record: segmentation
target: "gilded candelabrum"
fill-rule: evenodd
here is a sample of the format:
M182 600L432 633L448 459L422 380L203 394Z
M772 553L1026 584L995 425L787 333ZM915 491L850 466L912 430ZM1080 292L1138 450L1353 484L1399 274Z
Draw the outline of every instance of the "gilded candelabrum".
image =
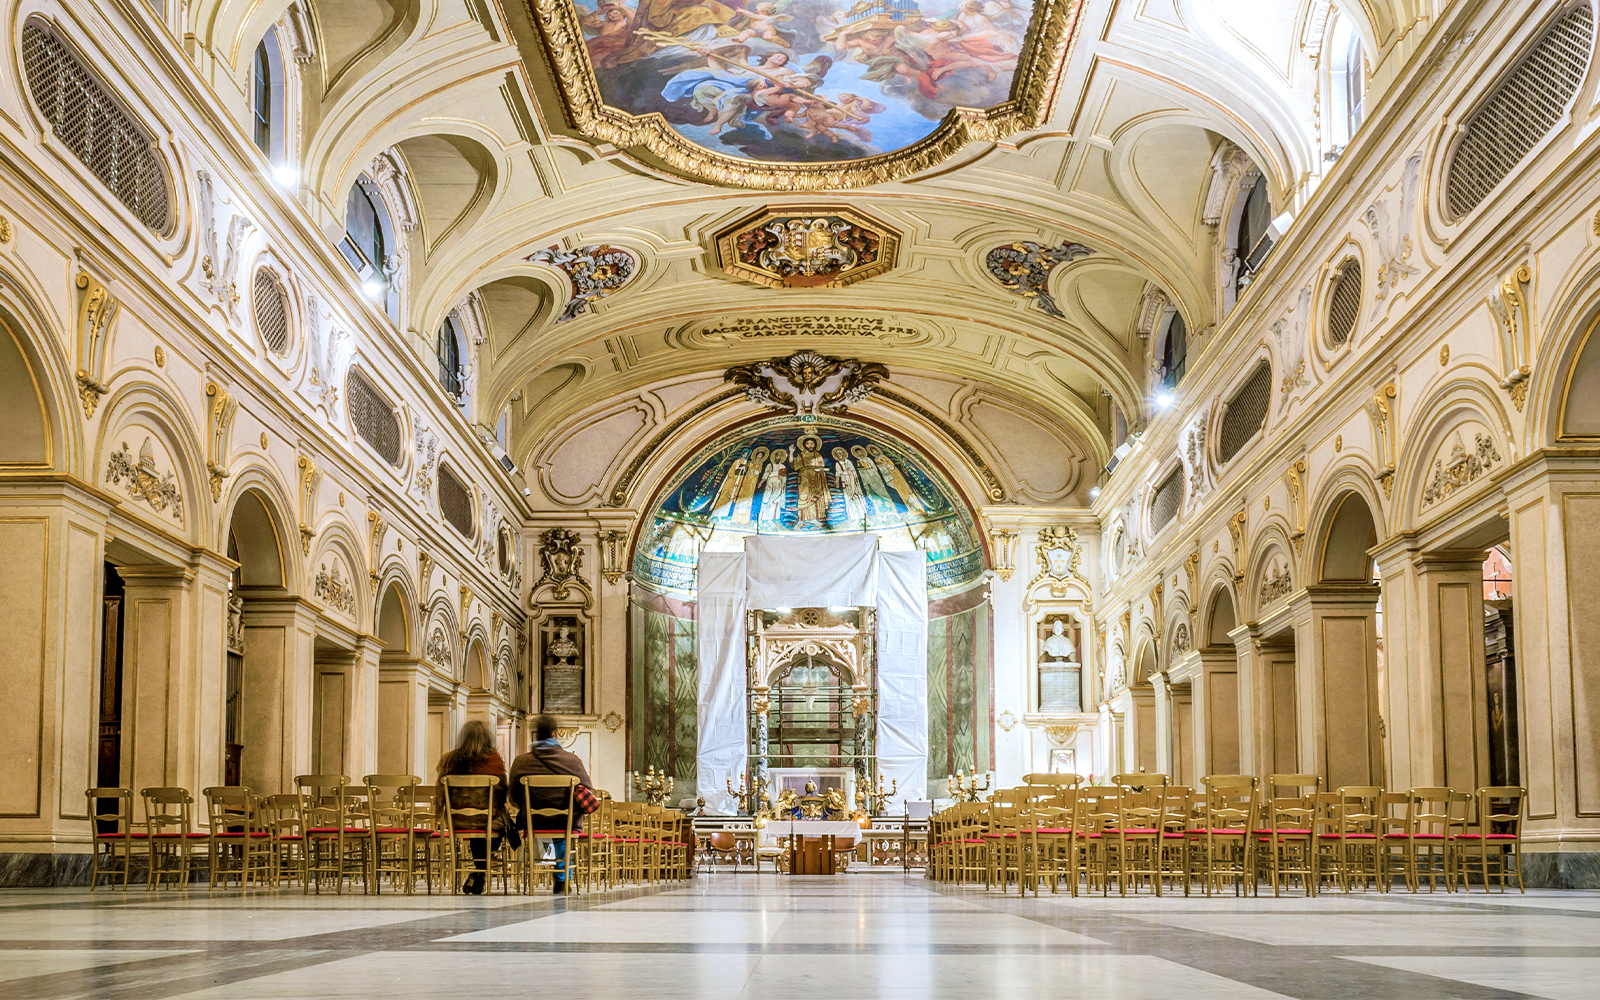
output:
M898 779L892 779L891 788L886 791L882 785L882 779L880 774L875 790L870 788L862 792L858 792L858 800L864 793L871 815L881 816L885 814L885 808L889 799L896 795L898 790Z
M643 794L648 805L663 806L673 789L673 778L665 773L658 775L652 766L642 778L637 772L632 772L631 776L635 790Z
M989 791L992 779L992 775L986 771L981 787L978 782L978 776L975 771L969 779L963 770L959 770L954 777L950 778L949 784L951 798L959 802L975 802L980 801L980 796Z
M744 815L754 815L759 809L762 803L768 799L767 792L769 781L764 777L758 777L754 788L747 791L746 782L742 777L740 787L736 790L731 783L731 778L726 779L728 793L738 800L739 814Z

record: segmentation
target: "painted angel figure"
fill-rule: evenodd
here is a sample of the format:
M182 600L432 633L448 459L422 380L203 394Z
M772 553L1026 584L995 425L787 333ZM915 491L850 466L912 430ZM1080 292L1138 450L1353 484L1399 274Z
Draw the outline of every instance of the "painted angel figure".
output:
M730 39L734 42L745 42L755 37L791 49L794 42L793 33L780 31L779 25L790 23L795 19L781 12L789 6L788 0L778 0L778 2L763 2L743 11L736 16L733 23L742 29Z
M837 107L816 106L810 107L800 125L808 138L825 137L836 144L840 139L834 129L844 129L855 135L860 141L867 143L872 141L872 132L859 122L866 122L871 116L888 110L885 105L851 93L842 93L837 102Z

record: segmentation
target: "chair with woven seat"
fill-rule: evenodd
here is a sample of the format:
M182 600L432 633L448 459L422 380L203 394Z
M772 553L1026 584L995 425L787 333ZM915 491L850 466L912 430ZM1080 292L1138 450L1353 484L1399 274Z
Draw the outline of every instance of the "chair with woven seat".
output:
M1463 880L1473 874L1478 875L1488 893L1492 879L1498 879L1502 893L1513 873L1520 891L1525 893L1520 852L1520 834L1527 794L1525 788L1513 786L1485 786L1477 789L1474 795L1476 806L1477 830L1457 835L1460 853L1459 863ZM1497 864L1491 871L1490 860Z
M497 855L501 862L502 891L509 891L504 855L496 852L493 825L495 809L494 792L500 780L496 775L442 775L438 782L442 800L438 810L445 853L448 884L453 894L463 891L466 876L482 870L485 876L484 892L488 891L493 882ZM479 868L472 846L475 842L483 845L483 868Z
M91 892L95 889L101 876L114 879L120 875L122 888L127 889L137 854L143 854L148 864L148 832L135 827L132 790L127 788L89 788L86 792L91 833L94 839L91 872Z
M1161 846L1164 829L1165 776L1118 776L1117 819L1114 829L1101 830L1107 844L1115 836L1117 863L1115 868L1120 894L1126 896L1131 882L1136 893L1142 884L1150 884L1158 897L1162 894ZM1143 780L1148 777L1160 777L1160 784L1124 784L1125 779Z
M1254 831L1259 828L1257 778L1247 775L1210 775L1201 779L1207 791L1205 826L1188 831L1191 837L1199 836L1205 844L1203 869L1207 895L1221 891L1224 882L1231 882L1236 895L1249 895L1255 892L1255 860L1256 838Z
M984 848L984 881L987 888L997 886L1006 892L1015 876L1020 888L1020 860L1021 846L1018 833L1021 826L1022 804L1025 793L1022 789L998 789L993 792L987 805L988 826L981 836Z
M141 790L149 848L149 886L154 889L169 874L176 875L176 885L187 886L190 880L195 848L209 837L207 833L194 831L192 819L193 798L188 791L180 787L152 787Z
M419 776L407 774L371 774L362 778L367 791L368 818L370 822L369 875L374 893L380 893L385 876L399 880L407 894L414 894L418 841L431 837L432 830L418 825L414 789L422 784Z
M245 786L213 786L202 790L207 802L209 827L208 850L210 888L215 888L220 877L226 886L229 876L238 876L240 888L247 888L253 881L270 882L273 855L271 833L261 825L257 797Z
M1315 896L1317 888L1314 824L1317 807L1316 797L1321 790L1321 776L1312 774L1269 775L1263 788L1263 811L1266 822L1256 832L1258 849L1266 875L1276 898L1286 883L1298 877L1305 895Z
M574 888L576 880L569 880L567 866L576 859L577 850L573 826L577 778L570 775L525 775L520 778L525 861L523 867L523 892L532 893L536 868L543 870L544 866L537 856L545 840L551 841L555 846L555 859L550 867L550 881L558 879ZM551 790L555 796L540 794L540 800L560 801L560 806L531 808L535 790Z
M1378 836L1379 866L1383 890L1388 891L1393 889L1393 881L1396 874L1404 878L1406 873L1405 860L1410 829L1411 798L1404 792L1385 792L1379 797L1377 829Z
M1071 828L1076 832L1075 841L1080 858L1074 858L1074 867L1083 869L1085 891L1092 892L1098 886L1103 896L1108 892L1111 869L1117 864L1115 835L1108 841L1105 831L1116 827L1119 816L1118 812L1119 790L1104 786L1090 786L1079 790Z
M1157 863L1161 878L1176 888L1180 883L1185 895L1190 894L1192 879L1190 841L1188 834L1194 818L1194 789L1188 786L1169 786L1160 789L1161 805L1160 832Z

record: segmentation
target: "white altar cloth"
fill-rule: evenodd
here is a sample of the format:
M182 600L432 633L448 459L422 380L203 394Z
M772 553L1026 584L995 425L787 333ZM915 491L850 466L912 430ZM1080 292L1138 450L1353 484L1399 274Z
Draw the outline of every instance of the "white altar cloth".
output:
M837 838L848 838L852 843L861 840L862 830L858 823L850 821L802 820L775 819L770 821L763 831L762 842L770 843L779 837L796 836L812 837L833 836Z

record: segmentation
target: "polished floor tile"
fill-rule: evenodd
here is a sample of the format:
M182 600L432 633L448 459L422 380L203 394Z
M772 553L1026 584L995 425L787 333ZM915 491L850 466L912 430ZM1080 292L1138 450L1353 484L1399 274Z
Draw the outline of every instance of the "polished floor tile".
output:
M861 1000L1093 998L1100 1000L1223 1000L1276 997L1316 1000L1587 1000L1600 994L1600 893L1322 895L1317 898L1016 896L975 888L935 886L915 875L861 872L827 879L720 873L682 883L577 896L306 895L292 889L275 892L0 890L0 995L7 1000L154 1000L173 996L209 1000L426 1000L455 994L497 1000L551 994L570 1000L806 1000L839 995Z

